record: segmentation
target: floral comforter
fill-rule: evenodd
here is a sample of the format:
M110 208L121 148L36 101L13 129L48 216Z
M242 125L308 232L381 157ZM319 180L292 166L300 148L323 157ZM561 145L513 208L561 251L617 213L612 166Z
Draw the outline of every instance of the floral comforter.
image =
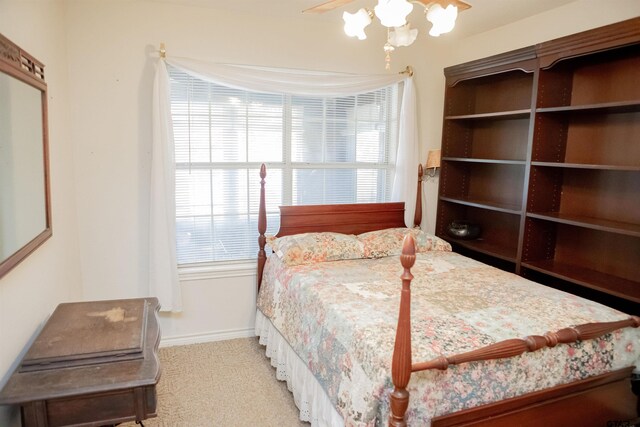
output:
M348 426L386 425L389 409L389 394L392 389L390 370L399 304L402 268L398 256L307 264L287 267L273 255L267 262L257 307L269 319L313 373ZM627 315L590 301L540 285L451 252L432 251L417 254L412 285L412 353L414 363L471 350L509 338L520 338L583 323L623 320ZM446 371L425 371L412 375L408 388L411 394L407 420L410 425L428 425L433 417L531 392L636 364L640 355L640 331L628 328L594 340L542 350L508 359L455 366Z

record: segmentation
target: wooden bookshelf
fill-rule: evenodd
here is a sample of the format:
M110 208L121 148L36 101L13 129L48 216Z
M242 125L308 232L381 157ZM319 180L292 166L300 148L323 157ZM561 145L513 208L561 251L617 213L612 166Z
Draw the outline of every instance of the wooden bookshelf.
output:
M526 275L533 271L537 280L588 288L618 300L640 303L640 63L640 17L518 50L445 69L446 83L441 169L436 233L469 255L512 262L515 272ZM483 232L479 240L458 240L447 235L447 227L453 220L465 220L479 224Z
M495 211L512 214L519 215L522 213L519 205L512 204L506 203L500 203L495 201L487 200L464 198L458 198L444 197L444 196L439 199L447 202L454 203L464 205Z
M473 158L455 157L446 157L441 160L450 161L464 162L479 163L502 164L521 165L525 165L525 160L516 160L494 159Z
M633 101L610 102L599 103L595 104L563 106L557 107L537 108L535 112L542 113L565 113L580 112L603 113L613 113L636 112L640 111L640 100L631 100Z
M515 245L510 247L503 244L496 244L490 241L486 241L482 239L468 240L457 239L450 237L449 240L452 243L483 254L488 255L507 261L514 263L516 262L516 256L517 248Z
M521 266L546 274L603 292L619 297L627 299L633 302L640 303L640 281L629 280L621 278L617 276L590 269L580 265L576 265L560 262L553 260L542 260L544 261L523 262Z
M549 162L532 162L532 166L541 166L554 167L574 169L585 169L606 170L631 171L640 171L640 165L622 165L600 164L569 163Z
M529 134L533 111L535 52L532 47L445 69L447 83L443 131L442 154L436 233L450 242L457 250L510 271L516 271L520 230L523 217L524 192L529 152ZM463 220L478 224L482 230L481 236L474 240L457 239L446 234L450 222Z
M528 109L518 109L520 110L503 111L499 111L484 113L478 113L458 115L446 116L444 120L469 120L492 119L507 119L524 118L529 116L532 110Z
M543 212L539 213L529 212L526 217L532 218L536 218L544 220L582 227L589 228L596 230L625 235L640 237L640 224L627 223L578 215L574 215L555 212Z

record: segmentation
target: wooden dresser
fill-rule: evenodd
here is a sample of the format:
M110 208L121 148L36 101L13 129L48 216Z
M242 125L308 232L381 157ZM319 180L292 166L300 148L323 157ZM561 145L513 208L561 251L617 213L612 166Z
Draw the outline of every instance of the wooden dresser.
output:
M160 331L157 316L159 305L157 298L132 299L59 304L0 394L0 405L20 404L23 426L94 426L119 423L126 421L139 421L156 416L156 385L160 377L160 366L157 355L160 338Z

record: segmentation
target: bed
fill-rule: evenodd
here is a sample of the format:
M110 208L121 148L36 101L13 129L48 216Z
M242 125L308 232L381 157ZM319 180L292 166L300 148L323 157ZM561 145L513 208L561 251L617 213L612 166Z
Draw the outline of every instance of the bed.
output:
M638 416L638 400L632 392L631 374L640 356L640 319L583 299L529 281L451 252L447 243L418 229L404 230L404 204L394 203L281 207L280 230L270 243L275 253L266 259L265 167L261 167L261 179L256 330L281 380L286 380L303 418L315 425L377 426L526 425L631 425Z

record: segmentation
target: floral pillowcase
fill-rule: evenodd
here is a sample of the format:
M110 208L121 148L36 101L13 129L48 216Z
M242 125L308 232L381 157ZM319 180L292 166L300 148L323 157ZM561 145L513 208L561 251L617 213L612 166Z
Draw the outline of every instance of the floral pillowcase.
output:
M330 232L320 232L318 233L306 233L287 236L278 238L272 237L267 237L267 242L277 256L287 265L291 266L310 263L351 259L364 258L363 244L358 240L356 236Z
M391 228L364 233L357 236L364 246L364 256L367 258L374 258L401 255L403 242L405 235L410 234L413 236L416 246L416 252L439 251L451 251L451 245L447 242L433 235L424 232L418 228Z
M419 229L399 228L391 228L364 233L357 236L330 232L306 233L280 237L268 237L267 242L277 256L287 265L292 266L318 262L365 258L374 258L401 255L404 236L410 233L414 237L417 252L436 251L452 251L449 243L433 235L426 233Z

